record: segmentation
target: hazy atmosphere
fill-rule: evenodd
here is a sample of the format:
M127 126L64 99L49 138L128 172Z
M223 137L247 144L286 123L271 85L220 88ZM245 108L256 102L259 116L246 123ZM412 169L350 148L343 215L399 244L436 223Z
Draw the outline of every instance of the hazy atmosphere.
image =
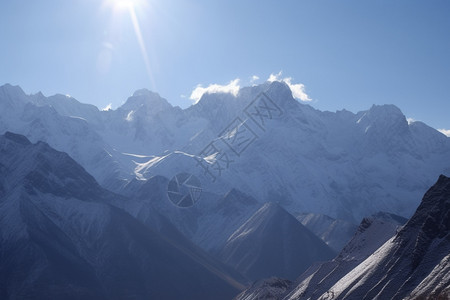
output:
M313 108L333 111L345 108L353 112L368 109L373 104L395 104L410 118L423 121L437 129L450 129L448 85L450 81L450 3L446 1L329 1L220 1L96 0L62 1L49 0L35 1L3 1L0 5L0 62L0 82L18 84L28 93L43 92L47 97L56 93L69 94L82 102L91 103L101 108L110 106L117 108L138 88L147 88L158 93L174 105L186 107L192 103L191 94L197 86L207 87L212 84L227 85L237 78L239 87L264 82L272 74L282 73L281 78L292 78L291 83L301 83Z
M375 299L442 300L450 298L450 1L383 0L379 1L345 0L341 1L303 0L270 1L144 0L17 0L0 2L0 300L82 299L87 300L370 300Z

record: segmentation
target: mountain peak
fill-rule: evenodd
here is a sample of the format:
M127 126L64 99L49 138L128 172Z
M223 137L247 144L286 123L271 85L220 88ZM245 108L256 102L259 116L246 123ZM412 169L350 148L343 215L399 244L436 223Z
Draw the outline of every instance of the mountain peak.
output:
M286 212L286 211L280 207L277 203L273 202L268 202L264 204L260 210L266 214L269 215L274 216L272 215L285 214Z
M0 87L0 91L2 91L11 95L15 95L13 96L20 95L25 95L25 94L21 87L17 85L12 85L8 83L7 83Z
M27 96L20 86L16 85L17 86L14 86L10 84L5 84L2 86L0 86L0 97L3 101L2 102L6 100L6 105L12 107L16 107L16 108L25 103L28 102Z
M241 206L239 205L248 206L253 206L258 204L258 201L252 197L235 188L233 188L228 192L224 195L224 196L219 202L219 206L220 208L225 207L230 207L230 203L233 206Z
M359 123L363 121L376 121L386 119L399 119L397 118L405 119L405 123L406 122L406 118L400 109L396 106L392 104L376 105L375 103L369 110L360 112L357 114L361 115L361 116L358 122Z
M157 93L150 91L146 89L140 89L135 91L132 96L127 99L126 103L119 107L124 110L129 111L133 110L135 111L143 108L154 113L167 109L172 107L167 100L163 98Z
M372 299L376 298L385 299L397 298L404 299L440 298L438 294L444 295L443 299L448 299L448 287L450 283L448 273L450 217L450 178L441 175L436 183L426 192L421 203L413 216L392 239L388 241L362 263L344 276L331 288L327 289L327 293L333 296L326 299L349 299L358 298ZM417 294L413 297L408 296L413 290Z
M366 121L366 122L374 124L377 123L387 123L387 125L393 125L393 123L399 124L403 125L407 127L408 123L405 116L400 109L396 106L391 104L377 105L374 104L370 109L364 112L362 116L359 120L358 123Z
M220 255L225 262L233 266L249 278L255 280L275 276L293 280L313 262L331 258L335 255L330 248L321 240L313 234L291 215L276 203L267 202L230 236Z
M30 145L31 143L25 136L18 134L17 134L7 131L4 135L5 138L19 144L24 145Z
M364 133L368 137L367 142L367 147L373 151L385 151L389 152L400 151L405 147L406 143L405 138L406 140L410 133L408 122L405 116L397 106L389 104L387 105L373 105L369 110L358 113L357 125Z
M47 144L40 141L33 145L25 136L9 132L7 132L3 135L0 135L0 145L6 145L7 147L2 146L0 160L0 164L11 170L8 176L11 180L9 185L10 189L14 189L18 187L24 187L30 191L39 191L43 193L52 193L59 196L82 196L88 199L95 199L96 195L94 191L100 187L93 177L89 174L68 155L64 152L60 152L52 148ZM3 141L8 141L11 143L4 143Z
M154 92L151 91L145 88L140 89L136 90L133 94L134 97L139 96L151 96L149 97L155 96L160 97L158 93Z
M398 223L398 225L403 225L408 221L406 218L399 216L398 215L382 211L376 213L371 215L370 218L374 218L378 220L383 221L394 223Z
M380 104L382 105L373 104L369 111L374 112L379 112L388 113L386 112L397 114L403 115L403 114L399 108L396 105L392 104Z
M374 105L370 108L369 113L369 114L383 119L387 118L395 120L399 120L403 123L407 124L407 121L405 116L401 110L396 106L392 104L386 104L382 105Z
M269 82L268 89L271 89L275 91L273 92L280 92L282 93L291 92L291 91L287 83L280 81L272 81L274 82Z
M338 259L343 260L357 260L361 261L366 258L396 233L397 229L406 223L406 219L393 214L383 212L379 212L367 217L363 218L353 237L342 250L338 256Z
M439 185L443 185L448 184L448 183L450 180L450 178L442 174L441 174L438 179L437 183L435 184Z

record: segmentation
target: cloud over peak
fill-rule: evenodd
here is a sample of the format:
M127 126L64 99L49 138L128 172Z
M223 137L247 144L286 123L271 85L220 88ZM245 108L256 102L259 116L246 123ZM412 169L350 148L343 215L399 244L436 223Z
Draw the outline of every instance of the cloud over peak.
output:
M288 77L282 78L282 71L278 72L280 73L275 74L271 73L267 81L271 82L276 81L283 82L287 84L291 90L294 98L306 102L312 101L312 100L306 93L304 84L298 83L293 83L292 81L292 77Z
M205 93L209 94L214 93L229 93L235 96L238 94L240 88L239 84L240 80L241 79L237 78L225 85L215 84L211 84L207 87L203 87L201 84L197 85L193 91L192 92L189 98L195 102L196 104Z
M227 84L223 85L215 83L216 84L211 84L206 87L202 86L202 84L198 84L190 94L189 99L193 101L194 104L198 102L204 94L221 93L226 93L231 94L236 97L239 92L240 88L240 78L235 78L237 79L232 80ZM301 83L293 83L292 77L282 77L282 70L276 74L271 73L267 81L272 82L276 81L283 82L287 84L291 90L294 98L304 102L308 102L313 100L309 96L305 91L305 86ZM250 76L250 83L254 83L253 84L261 78L256 75Z
M109 103L109 104L100 110L104 111L107 111L112 109L112 103Z

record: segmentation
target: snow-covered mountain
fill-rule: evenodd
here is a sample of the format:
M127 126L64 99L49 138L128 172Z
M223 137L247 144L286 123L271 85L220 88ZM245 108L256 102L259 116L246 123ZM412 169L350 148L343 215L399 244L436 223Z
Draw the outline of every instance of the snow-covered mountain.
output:
M127 203L133 201L103 189L87 172L65 153L56 151L43 142L33 144L23 136L7 132L0 140L0 299L226 299L232 298L244 286L233 275L198 248L191 244L168 223L161 219L160 227L153 229L112 204Z
M424 298L445 299L450 297L450 277L449 273L450 263L450 178L441 175L435 185L426 192L420 205L413 216L399 232L354 269L343 277L319 299L378 299L395 298L399 299L408 298L420 299Z
M138 90L117 110L100 111L91 105L83 104L70 97L60 95L45 97L41 94L27 95L18 87L5 85L0 88L0 133L8 130L23 134L33 142L44 140L57 150L67 152L84 167L104 186L121 193L125 185L135 178L147 179L160 175L170 178L181 172L193 173L201 180L204 191L222 195L234 188L245 192L261 202L277 202L290 212L320 213L357 223L363 217L379 211L386 211L409 217L426 189L439 173L450 175L450 139L420 122L408 122L399 109L393 105L374 106L368 110L356 113L346 111L322 112L294 100L288 86L280 82L267 82L257 86L241 88L237 96L221 93L205 94L198 103L184 110L171 105L157 94L146 90Z
M294 214L297 219L305 226L321 239L336 252L340 252L352 237L357 229L357 225L343 220L338 220L325 215L320 214L308 213L300 213L298 214Z
M397 107L390 105L374 106L368 110L356 113L345 111L323 112L295 101L287 84L279 82L266 83L260 85L242 88L236 96L224 93L205 94L198 103L186 109L171 106L167 100L148 90L138 90L118 109L105 111L63 95L47 97L41 94L27 95L18 87L7 85L0 87L0 134L7 132L0 139L0 298L25 297L32 293L47 298L77 292L87 298L122 298L126 292L142 298L170 293L170 297L217 298L215 292L220 291L224 299L235 295L246 279L212 257L217 257L254 279L276 275L293 279L313 261L328 258L329 248L289 214L305 213L301 219L323 239L337 250L348 237L345 231L364 216L383 211L409 217L423 194L438 174L450 175L450 138L420 122L409 122ZM420 297L427 294L448 294L448 197L448 178L442 176L434 188L429 190L414 216L393 238L382 245L397 229L399 219L385 212L363 220L357 234L333 261L314 265L288 289L289 282L279 279L255 284L246 300L262 286L273 297L287 290L292 300L304 295L327 297L369 297L392 295ZM168 201L167 190L169 179L180 172L189 172L201 180L202 192L200 200L193 207L181 208ZM180 283L174 289L168 284L171 278ZM43 284L52 281L53 285L46 289Z
M288 280L274 277L267 279L258 281L254 283L247 289L235 297L234 300L277 300L282 298L291 287L292 282Z
M353 238L334 260L312 266L293 283L274 278L256 283L235 298L248 300L259 299L260 295L268 295L273 299L293 300L304 299L448 299L450 295L450 178L441 175L435 185L427 191L415 213L404 226L400 226L405 220L398 216L386 213L379 213L363 220Z
M208 118L208 129L193 139L190 145L199 144L203 146L163 155L138 166L136 170L143 178L157 174L170 177L179 172L188 170L200 178L205 187L216 192L225 192L233 187L245 191L261 201L276 201L289 211L321 213L336 218L357 222L363 217L379 211L387 211L409 217L433 179L441 173L450 171L450 139L433 129L420 122L409 123L401 111L393 105L374 106L369 110L355 114L345 111L334 113L318 111L293 99L287 86L278 82L254 87L255 91L265 91L266 98L259 100L257 107L263 107L263 99L271 110L272 118L252 119L254 103L245 89L236 98L225 101L219 96L209 95L198 103L201 107L192 106L189 111ZM206 107L213 107L210 103L217 100L220 113L205 114ZM221 128L208 140L203 138L210 135L211 128ZM236 111L236 102L244 103L241 111ZM241 139L240 146L236 148L232 142ZM235 112L236 120L230 117L230 110ZM236 132L243 132L239 138ZM190 149L200 149L194 153Z
M314 262L327 260L334 256L334 252L321 240L312 233L291 215L278 205L274 203L266 203L250 218L229 237L220 254L222 260L254 281L272 276L293 280Z
M252 281L274 275L295 279L299 274L313 263L320 260L324 261L334 256L333 251L327 247L325 243L313 234L291 215L275 203L259 204L257 200L239 191L234 189L222 196L207 193L202 196L202 201L190 208L178 208L169 201L166 189L168 180L163 177L157 176L145 181L134 181L126 187L125 191L134 196L138 204L134 206L127 204L124 208L143 222L147 224L153 224L155 219L154 212L165 216L194 243L244 275Z
M405 224L407 220L398 216L380 212L369 217L364 218L351 239L342 250L337 257L330 261L313 265L307 271L297 278L294 286L284 299L317 299L346 274L363 261L395 234L400 227Z
M98 109L92 105L82 104L72 98L61 95L46 98L41 94L27 95L18 87L5 85L0 88L0 135L8 131L25 135L29 140L35 143L39 141L46 142L54 148L67 153L80 164L104 186L114 186L122 179L132 175L126 173L125 169L115 157L119 156L114 149L106 143L98 133L93 125L86 120L95 120L99 115Z
M225 245L229 236L251 217L253 213L259 209L261 205L256 199L237 190L233 189L223 195L219 195L206 192L202 192L201 199L194 207L182 208L176 206L169 200L167 192L168 179L161 176L156 176L144 181L140 180L133 180L124 188L124 193L133 197L136 201L133 203L127 203L122 207L145 223L153 224L155 221L155 211L161 216L165 216L174 226L195 244L212 254L217 255Z

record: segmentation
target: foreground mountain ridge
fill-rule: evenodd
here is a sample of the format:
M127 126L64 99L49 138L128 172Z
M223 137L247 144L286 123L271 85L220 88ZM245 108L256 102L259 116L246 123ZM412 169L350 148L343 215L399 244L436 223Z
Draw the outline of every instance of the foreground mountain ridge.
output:
M313 261L323 261L332 258L335 254L327 245L276 203L266 203L231 235L222 249L219 257L226 263L230 264L253 281L275 276L293 280L303 272Z
M295 287L285 299L317 299L342 278L346 274L366 259L375 251L394 235L408 220L394 215L380 212L371 216L364 218L358 227L351 240L345 246L339 254L331 261L313 265L309 270L296 279Z
M0 242L0 299L122 299L126 298L141 299L189 299L212 298L231 299L242 287L241 278L234 279L232 273L227 271L200 250L191 245L171 229L149 227L113 204L133 201L104 189L80 166L66 154L53 149L43 142L33 144L23 136L8 132L0 138Z
M235 298L240 300L265 299L260 295L269 295L273 299L293 300L306 299L448 299L450 294L450 179L442 174L436 183L425 194L414 215L409 219L405 225L396 229L385 222L396 222L401 220L397 217L390 215L376 215L372 218L364 219L353 239L334 260L313 266L303 274L293 283L287 283L280 279L272 278L254 285ZM378 249L374 249L373 245L380 244L384 239L388 239ZM389 232L394 233L392 237L388 238Z
M243 262L233 253L242 253L242 245L264 243L265 235L273 236L282 219L290 219L289 226L280 231L281 240L289 237L292 228L304 228L295 219L275 216L310 212L314 215L327 214L351 224L369 213L382 210L390 212L364 221L369 229L359 236L383 230L384 235L377 235L366 247L363 240L353 239L337 259L351 264L331 263L309 269L314 278L310 283L319 282L322 273L331 274L326 291L316 290L315 294L323 299L397 297L447 296L448 290L448 208L446 188L427 193L430 199L437 197L441 204L435 206L424 200L406 226L374 253L370 254L398 228L387 224L398 219L388 213L410 216L420 194L440 172L448 175L450 162L449 138L420 122L409 122L397 107L391 105L375 106L365 112L321 112L294 100L287 85L276 82L242 89L236 97L229 94L206 94L196 105L184 110L172 106L157 94L146 90L136 91L121 108L104 112L66 96L27 95L18 87L6 86L0 87L0 131L7 133L0 140L3 150L0 165L2 256L9 258L0 271L2 278L10 278L16 265L26 257L37 262L39 269L24 263L22 274L33 274L35 281L21 278L5 280L1 294L25 296L36 292L48 297L70 292L66 284L72 282L83 296L102 298L112 296L102 289L128 274L116 292L135 292L145 298L152 283L134 279L149 271L137 267L133 270L107 260L141 261L136 266L156 266L163 278L148 276L166 287L169 281L167 266L155 263L147 254L154 250L160 259L177 262L181 269L177 274L186 284L169 292L180 295L197 284L189 270L196 269L204 280L232 295L242 288L243 279L198 249L193 243L255 279L250 269L268 271L270 266L263 252L255 265L251 259ZM179 209L167 200L167 179L180 172L191 172L201 179L203 191L201 200L191 208ZM276 249L269 262L289 263L289 249ZM269 283L261 283L265 287L276 286L277 293L288 293L289 281L274 279ZM104 274L104 268L113 268L114 279L91 275L81 279L77 274ZM44 259L49 253L76 273L68 274L58 267L57 261ZM59 278L49 290L41 290L42 283L55 276ZM95 179L66 154L52 150L49 145L67 152L93 175ZM378 266L401 274L391 281ZM291 299L301 297L309 283L297 288ZM233 144L242 130L245 135L243 147ZM199 289L211 295L215 292L204 286ZM119 241L108 233L115 230L119 233ZM105 244L113 245L114 250L102 250ZM16 286L17 282L30 282L28 286ZM167 287L149 293L165 293ZM31 140L8 131L23 133ZM200 297L195 288L189 295ZM441 176L438 183L446 182L447 177ZM331 265L337 272L326 273ZM308 240L304 238L294 241L300 244ZM246 254L258 258L254 250ZM265 108L266 114L256 114Z
M350 299L358 297L362 299L382 299L388 297L400 298L409 297L415 298L428 297L449 297L450 279L448 272L449 268L450 244L450 178L441 175L435 185L428 190L416 212L401 230L361 264L336 283L322 299Z

